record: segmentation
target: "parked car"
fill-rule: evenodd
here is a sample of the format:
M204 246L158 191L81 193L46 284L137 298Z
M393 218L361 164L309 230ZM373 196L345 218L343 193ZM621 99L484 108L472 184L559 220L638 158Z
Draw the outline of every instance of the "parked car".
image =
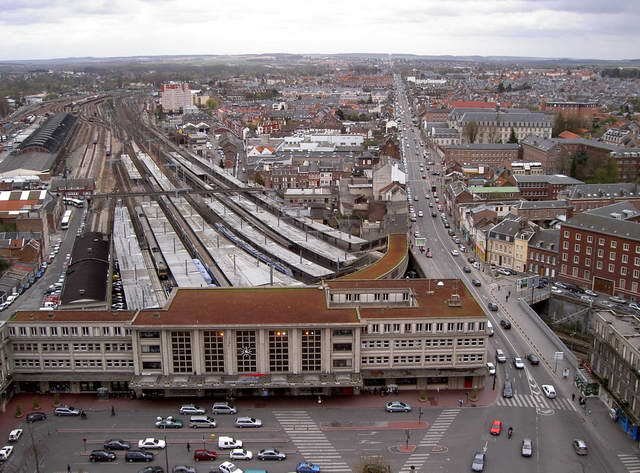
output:
M173 467L172 472L173 473L197 473L196 469L192 466L188 465L177 465Z
M239 428L257 428L262 427L262 420L250 417L239 417L235 419L235 426Z
M116 460L116 454L110 451L104 450L93 450L89 456L89 462L111 462Z
M286 459L286 454L281 452L274 448L266 448L268 449L263 449L258 452L257 458L264 461L271 460L282 461Z
M484 471L484 469L486 454L483 452L476 452L472 461L471 469L475 472L480 472Z
M596 298L600 295L596 292L588 289L586 290L584 290L584 294L592 297Z
M140 450L128 450L125 455L125 460L128 462L148 462L153 461L155 455L151 452Z
M30 423L38 421L43 421L47 419L47 417L45 413L41 412L32 412L28 414L27 413L26 420L29 424Z
M480 281L476 279L474 279L473 278L472 283L475 287L480 287L482 285Z
M17 442L20 438L22 436L23 430L24 429L13 429L9 434L8 441L11 442Z
M521 449L521 455L525 457L531 457L533 452L532 440L528 438L524 438L522 442Z
M12 446L5 446L1 448L0 449L0 461L6 461L11 455L13 451L14 447Z
M296 469L296 473L319 473L320 471L320 466L316 464L304 461L302 461L297 464Z
M501 319L500 322L501 327L502 327L506 330L511 329L511 323L508 321L504 319Z
M463 272L466 273L471 273L471 269L469 267L465 266L463 268Z
M490 434L496 436L500 435L502 428L502 421L498 420L494 420L491 425L490 430Z
M404 402L400 401L390 401L385 404L385 408L386 412L410 412L412 409L410 405Z
M588 448L586 442L580 439L573 439L572 444L573 447L576 454L581 455L587 455L588 453Z
M493 362L487 362L486 365L488 372L491 375L495 375L496 373L496 368Z
M119 439L110 439L105 442L103 446L105 450L129 450L131 447L130 443L126 441Z
M532 353L531 353L527 355L527 358L531 365L539 365L540 361L539 357L536 355Z
M212 413L215 414L236 414L237 412L236 408L232 405L226 402L217 402L213 404L212 409Z
M239 448L237 449L233 449L230 453L229 457L233 460L250 460L254 457L252 451L247 450L243 448Z
M217 454L215 451L206 449L198 449L194 451L194 460L199 461L213 461L217 459Z
M454 249L452 250L451 251L451 255L454 256L459 256L459 254L460 254L458 250Z
M136 472L139 473L165 473L163 468L159 466L148 466L144 467Z
M80 409L75 408L71 406L61 406L56 408L55 407L54 414L57 416L79 416L81 412Z
M166 442L162 439L150 438L146 438L138 441L138 448L143 449L164 449L166 446Z
M243 471L234 464L232 462L226 461L224 462L218 466L220 473L243 473Z

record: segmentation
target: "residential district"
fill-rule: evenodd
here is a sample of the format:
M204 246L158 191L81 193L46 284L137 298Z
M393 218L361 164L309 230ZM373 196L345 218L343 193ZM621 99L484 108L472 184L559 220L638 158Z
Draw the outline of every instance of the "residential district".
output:
M402 472L640 472L640 78L626 69L586 64L441 61L389 56L234 57L230 65L213 60L196 66L186 62L181 73L162 61L130 69L126 63L110 63L108 73L78 62L0 66L0 318L0 435L8 439L0 452L1 471L88 471L193 472ZM282 460L273 467L256 464L260 460Z

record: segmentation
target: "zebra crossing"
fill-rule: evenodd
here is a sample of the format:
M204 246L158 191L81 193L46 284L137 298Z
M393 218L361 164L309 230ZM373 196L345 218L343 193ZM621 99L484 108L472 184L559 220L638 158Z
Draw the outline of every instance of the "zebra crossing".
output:
M351 469L342 459L340 454L329 441L324 433L307 412L303 410L295 410L291 411L274 411L273 414L305 460L310 462L319 464L322 471L337 473L350 473Z
M617 456L629 473L640 473L640 456L633 454L626 454L618 453Z
M575 408L569 400L564 398L548 399L541 395L521 394L517 394L510 398L499 398L496 405L504 407L519 407L542 408L561 410L575 410Z
M462 409L444 409L438 416L430 426L425 435L417 446L415 450L408 458L400 470L400 473L412 473L411 467L414 467L416 471L420 470L429 457L431 448L438 446L440 441L459 413ZM425 449L430 450L425 452Z

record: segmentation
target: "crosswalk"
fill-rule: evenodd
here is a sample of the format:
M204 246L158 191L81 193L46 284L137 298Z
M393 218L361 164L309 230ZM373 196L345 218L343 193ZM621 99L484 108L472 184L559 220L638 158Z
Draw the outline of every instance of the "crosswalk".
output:
M633 454L625 454L619 453L617 456L629 473L640 473L640 456Z
M321 471L337 473L350 473L351 469L342 459L340 454L329 441L324 433L307 412L303 410L293 410L291 411L274 411L274 415L284 430L290 438L298 450L301 456L307 461L319 464Z
M401 469L399 473L412 473L412 466L417 473L431 455L431 449L439 445L440 440L444 437L445 433L454 421L461 409L444 409L438 416L430 426L425 435L417 446L415 450L408 458Z
M517 394L510 398L504 398L500 397L497 402L496 405L504 407L520 407L543 408L559 410L575 410L575 408L568 399L561 398L549 399L541 395L521 394Z

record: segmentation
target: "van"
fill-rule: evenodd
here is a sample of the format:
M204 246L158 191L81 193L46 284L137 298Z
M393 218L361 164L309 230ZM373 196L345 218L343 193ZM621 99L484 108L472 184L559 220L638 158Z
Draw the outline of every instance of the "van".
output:
M216 424L215 420L211 417L204 415L194 415L196 416L191 416L189 420L189 424L191 428L215 428Z
M486 332L489 337L493 336L494 334L494 329L492 323L489 321L487 321L486 326Z
M236 440L231 437L225 436L220 436L218 439L218 447L221 449L227 449L242 448L243 444L241 440Z

